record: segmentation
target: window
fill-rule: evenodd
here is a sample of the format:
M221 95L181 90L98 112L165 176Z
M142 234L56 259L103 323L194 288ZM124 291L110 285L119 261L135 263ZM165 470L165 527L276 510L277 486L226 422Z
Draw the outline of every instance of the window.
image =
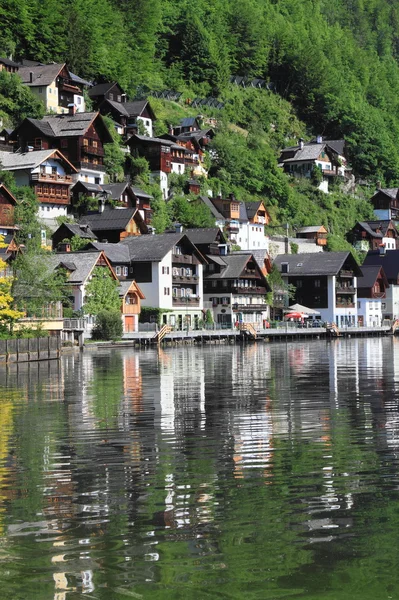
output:
M98 142L95 140L93 140L92 143L93 148L97 148L98 146Z
M174 287L176 288L172 288L172 296L176 298L178 294L178 288Z
M62 139L61 140L61 148L65 148L64 149L68 147L68 140L64 138Z
M58 187L56 189L56 194L57 196L61 196L61 189L62 188Z
M36 190L37 194L41 194L42 192L42 187L43 186L40 185L36 186Z
M165 287L164 290L164 295L170 295L170 289L169 287Z
M113 101L114 97L113 93L109 93L109 100Z
M43 93L43 88L41 87L39 87L39 93Z
M49 186L45 185L43 187L43 193L44 195L48 195L48 187Z
M162 274L169 274L169 267L167 267L163 266L162 269Z
M76 96L76 100L77 104L81 105L80 104L82 103L82 98L80 96Z
M120 102L121 102L121 95L117 95L117 101Z
M128 274L128 267L124 266L123 269L123 276L127 276Z
M93 159L93 164L96 165L98 164L98 159L99 158L95 157Z
M217 281L212 281L212 287L216 288L217 286Z
M51 169L51 171L52 175L56 175L57 173L57 168L56 166L52 166Z
M183 297L185 297L185 289L183 288L181 288L180 292L180 296Z
M381 303L381 310L386 310L386 303Z
M319 288L320 288L321 284L321 281L318 279L314 281L314 287Z
M42 139L40 138L35 138L34 143L34 147L37 148L41 148L42 143Z
M87 138L83 138L83 146L88 146L89 144L89 142Z
M133 272L133 268L131 265L129 268L130 273L132 274Z
M179 276L179 269L177 267L173 267L173 276Z
M177 246L175 248L175 252L173 252L177 255L181 255L182 254L182 250L181 247Z
M62 195L63 197L67 197L68 195L68 191L66 187L63 187L62 190Z
M186 268L186 276L191 276L192 274L191 270L190 268Z
M116 275L119 276L121 275L121 268L122 267L118 266L116 268Z
M41 174L45 174L46 173L46 169L45 165L40 165L40 172Z
M52 89L50 86L49 91L49 93L52 94Z
M51 186L50 189L50 195L55 195L55 190L54 186Z

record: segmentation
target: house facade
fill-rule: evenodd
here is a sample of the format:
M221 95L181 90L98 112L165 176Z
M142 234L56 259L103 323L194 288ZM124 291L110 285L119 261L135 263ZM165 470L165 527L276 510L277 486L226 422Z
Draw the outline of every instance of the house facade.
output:
M116 243L130 236L140 236L148 233L148 229L138 209L134 208L121 208L104 205L100 203L98 212L90 213L80 218L79 223L80 226L87 226L95 235L99 240L111 243Z
M383 317L382 307L386 305L387 290L389 289L389 283L382 267L378 265L368 265L370 266L361 265L362 275L357 280L358 291L358 319L359 325L370 327L381 326Z
M320 311L321 319L327 322L336 323L338 327L353 326L358 322L357 301L357 277L361 276L362 272L350 252L325 252L316 254L290 254L278 255L275 260L275 264L279 270L283 281L287 284L292 284L295 288L295 303Z
M127 143L133 156L137 156L144 157L149 163L152 179L158 179L164 200L168 197L169 193L168 175L172 172L171 147L175 144L171 141L157 138L148 137L136 134L130 137Z
M51 64L47 65L38 63L32 63L28 65L20 65L17 72L23 83L28 86L38 99L42 101L47 112L60 113L68 113L68 106L75 105L77 113L85 112L85 103L83 89L84 86L75 78L73 79L66 64Z
M0 152L0 161L4 170L13 172L17 186L28 186L32 187L39 202L38 211L39 218L53 219L59 216L66 216L70 201L70 189L73 182L77 177L77 169L57 150L41 150L24 153L18 153Z
M315 244L319 246L323 246L323 247L327 245L328 230L322 225L319 226L311 226L299 228L297 230L296 237L299 239L313 240Z
M370 201L374 208L375 219L399 221L399 188L378 188L370 200Z
M372 266L377 266L382 267L390 287L385 290L386 296L381 301L381 311L383 319L395 319L399 318L399 250L393 250L387 251L383 246L378 250L368 252L363 263L362 268Z
M386 250L394 250L398 248L398 232L393 221L391 220L380 220L378 221L357 222L347 236L348 241L353 245L356 250L366 252L370 250L378 250L380 246L384 246Z
M15 221L15 208L17 204L16 199L6 187L4 184L0 183L0 236L13 235L17 228Z
M12 135L20 152L24 152L28 150L39 150L58 149L78 171L78 179L86 183L97 184L104 183L105 172L104 159L104 145L113 141L112 137L99 113L76 113L72 107L68 114L56 115L49 115L40 120L27 118L15 129Z

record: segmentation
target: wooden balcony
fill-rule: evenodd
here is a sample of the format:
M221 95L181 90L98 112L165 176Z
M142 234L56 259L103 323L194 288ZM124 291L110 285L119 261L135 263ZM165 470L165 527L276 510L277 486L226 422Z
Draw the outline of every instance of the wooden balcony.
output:
M197 283L198 281L198 275L174 275L173 273L172 278L173 283Z
M336 308L355 308L355 304L352 302L342 303L344 302L338 302L337 300L336 304Z
M64 183L70 185L73 181L72 176L68 175L57 174L43 173L33 173L31 176L31 180L35 182L51 182Z
M90 162L82 160L80 163L80 168L82 169L86 169L90 170L104 172L104 174L106 170L104 165L102 164L94 164Z
M69 205L70 203L70 199L69 194L67 197L63 196L59 196L55 194L49 194L51 193L45 194L43 193L39 194L37 193L36 195L39 202L42 203L48 203L64 205Z
M140 312L140 306L137 302L137 304L127 304L123 303L122 310L122 314L127 315L139 314Z
M172 263L185 264L196 264L197 260L195 263L193 260L193 255L179 254L173 254L172 257Z
M91 145L82 145L82 150L84 153L99 156L104 156L105 152L102 146L98 147L95 147Z
M344 286L337 284L336 287L336 293L339 294L349 294L353 295L355 292L355 288L352 286Z
M178 298L173 296L172 301L172 305L175 307L183 307L188 309L193 308L199 307L200 302L200 298L198 297L189 298L183 297Z

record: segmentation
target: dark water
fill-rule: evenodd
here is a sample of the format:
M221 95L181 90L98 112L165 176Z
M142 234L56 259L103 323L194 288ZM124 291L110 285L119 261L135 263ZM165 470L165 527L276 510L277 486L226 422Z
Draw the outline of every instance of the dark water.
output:
M52 362L0 369L0 598L68 600L76 598L119 599L283 599L364 600L399 599L399 340L377 339L229 347L185 348L160 351L91 351Z

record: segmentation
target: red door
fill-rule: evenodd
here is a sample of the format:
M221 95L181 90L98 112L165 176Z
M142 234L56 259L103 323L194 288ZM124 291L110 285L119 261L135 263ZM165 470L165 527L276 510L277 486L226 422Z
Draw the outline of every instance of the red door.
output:
M135 317L133 316L127 316L126 314L125 319L125 331L126 333L130 333L135 331Z

